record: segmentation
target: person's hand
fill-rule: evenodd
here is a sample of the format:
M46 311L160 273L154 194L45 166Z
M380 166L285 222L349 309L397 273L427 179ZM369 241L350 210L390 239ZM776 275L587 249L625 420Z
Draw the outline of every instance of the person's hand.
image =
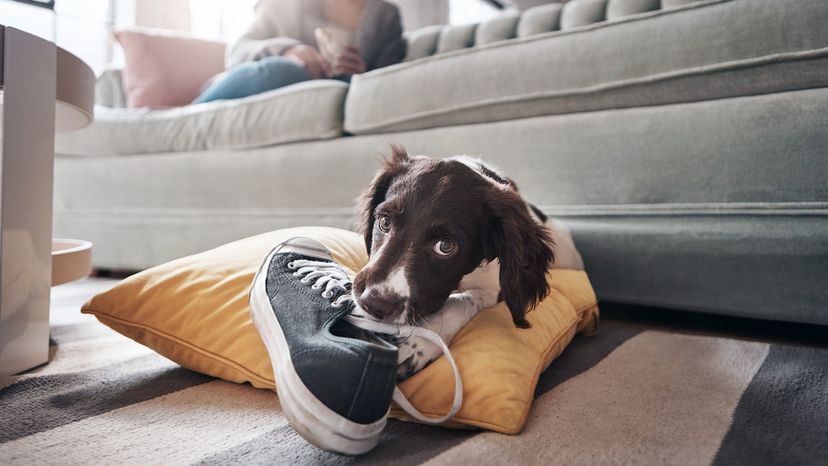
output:
M325 78L331 74L331 66L322 56L317 49L311 46L303 44L299 44L290 47L283 52L282 56L295 62L306 69L314 79Z
M359 74L365 72L367 67L363 58L356 48L352 46L345 46L335 61L333 68L333 75L348 75Z

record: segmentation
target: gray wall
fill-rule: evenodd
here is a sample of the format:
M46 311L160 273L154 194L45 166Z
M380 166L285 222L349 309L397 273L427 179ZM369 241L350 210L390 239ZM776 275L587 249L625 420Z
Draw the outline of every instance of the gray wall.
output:
M449 21L449 0L389 0L393 3L397 4L401 11L404 28L407 32L413 30L426 26L436 24L447 24Z

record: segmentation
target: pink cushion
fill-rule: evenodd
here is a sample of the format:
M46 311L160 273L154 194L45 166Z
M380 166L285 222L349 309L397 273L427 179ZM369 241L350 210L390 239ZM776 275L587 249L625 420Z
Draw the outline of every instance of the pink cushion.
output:
M128 107L165 108L186 105L192 102L208 79L224 70L224 56L225 44L218 42L199 39L157 31L132 29L115 32L115 37L122 46L125 57L125 65L123 77Z

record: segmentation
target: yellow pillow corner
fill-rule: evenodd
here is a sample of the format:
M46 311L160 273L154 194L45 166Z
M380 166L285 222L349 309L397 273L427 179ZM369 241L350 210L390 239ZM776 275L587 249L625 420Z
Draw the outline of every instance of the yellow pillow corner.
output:
M166 263L129 277L111 289L94 297L82 307L82 312L94 315L104 324L181 365L195 371L237 383L249 382L256 388L274 389L273 374L266 350L249 316L247 297L253 278L263 259L275 245L291 237L302 236L314 238L329 248L337 262L354 271L360 270L368 261L362 237L353 232L325 227L302 227L274 231L238 241L204 252ZM532 325L530 329L517 329L512 324L510 314L504 303L483 311L458 333L450 347L463 379L464 403L457 415L445 425L455 427L476 427L509 434L519 433L526 421L540 374L565 348L577 332L595 331L598 319L597 300L586 273L582 271L554 269L548 273L552 291L527 317ZM450 367L443 357L401 384L401 388L416 407L426 414L439 415L448 411L453 391L446 388L446 381L453 379ZM403 411L393 407L391 416L409 420Z

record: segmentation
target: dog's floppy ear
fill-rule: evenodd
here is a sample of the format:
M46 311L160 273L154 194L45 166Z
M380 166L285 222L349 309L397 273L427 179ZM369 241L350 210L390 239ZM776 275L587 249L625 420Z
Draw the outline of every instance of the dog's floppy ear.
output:
M363 234L368 254L371 254L371 247L374 222L374 212L377 206L385 200L387 192L393 180L402 173L410 160L404 147L392 144L391 147L392 152L390 159L385 159L383 165L380 170L375 176L369 187L361 196L358 201L361 221L360 232Z
M488 202L491 213L487 255L491 258L497 257L500 263L500 276L501 294L511 312L514 325L521 328L531 327L525 317L526 313L533 309L550 291L546 276L548 270L554 259L552 235L549 229L532 218L525 202L517 192L509 189L504 189L491 196Z

